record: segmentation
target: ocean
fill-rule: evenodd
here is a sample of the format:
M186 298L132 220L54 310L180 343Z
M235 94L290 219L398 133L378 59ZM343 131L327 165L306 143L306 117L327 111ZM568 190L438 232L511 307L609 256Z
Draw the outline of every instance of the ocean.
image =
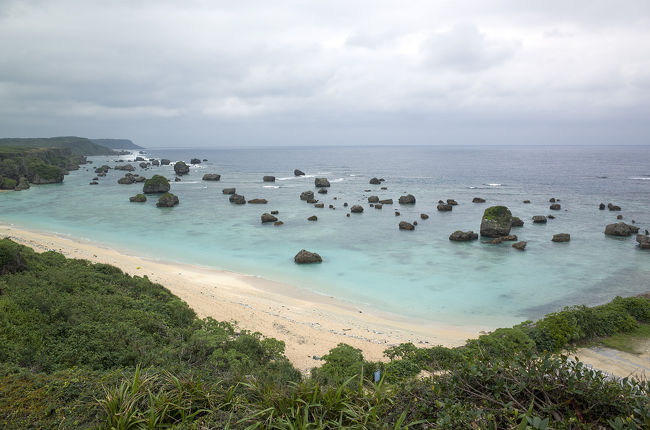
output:
M250 274L338 298L361 307L445 324L468 324L491 328L507 326L576 304L596 305L619 295L626 296L650 291L650 251L640 250L633 238L614 238L603 235L606 224L615 223L620 213L629 224L634 220L641 230L650 229L650 146L567 146L401 146L382 146L220 149L193 148L145 150L147 157L189 161L191 157L209 160L191 167L191 173L175 183L172 165L151 168L134 172L148 177L158 173L171 179L171 192L178 196L181 204L173 208L156 208L153 195L144 203L130 203L128 198L142 191L142 184L121 185L116 182L125 172L112 170L94 186L89 185L95 167L129 157L88 157L94 162L66 176L63 184L32 186L29 191L0 193L0 221L97 242L141 256ZM491 205L505 205L526 223L523 228L513 228L511 233L528 242L525 252L514 250L509 241L495 246L480 241L452 242L447 238L454 230L479 230L483 211ZM314 177L327 177L331 185L326 195L315 195L326 206L321 209L298 199L301 191L315 190ZM247 199L264 198L270 202L265 205L233 205L221 190L232 186ZM320 253L323 264L297 266L292 259L301 248ZM261 225L260 214L278 209L283 226ZM396 202L381 209L371 208L366 200L373 195ZM440 200L455 199L458 203L451 212L438 212L435 205ZM348 216L344 202L363 205L364 213ZM531 216L551 214L557 217L546 224L532 224ZM397 199L408 192L417 198L416 205L399 205ZM555 233L571 233L570 243L550 242ZM621 213L597 209L600 202L622 206ZM418 222L414 231L399 231L399 221ZM221 173L220 182L201 181L204 173ZM549 198L560 199L561 211L549 211ZM369 185L371 177L385 178L381 185ZM274 183L262 182L263 175L277 176ZM307 176L294 177L294 169L303 170ZM487 203L471 203L474 197L485 198ZM314 214L319 218L314 223L306 219Z

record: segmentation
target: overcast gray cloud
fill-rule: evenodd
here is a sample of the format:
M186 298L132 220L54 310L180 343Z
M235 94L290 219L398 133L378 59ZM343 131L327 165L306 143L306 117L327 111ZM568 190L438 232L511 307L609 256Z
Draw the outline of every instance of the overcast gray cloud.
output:
M397 143L650 143L650 3L646 1L462 1L278 1L80 1L72 0L24 1L0 0L0 135L9 136L82 135L92 137L129 137L146 146Z

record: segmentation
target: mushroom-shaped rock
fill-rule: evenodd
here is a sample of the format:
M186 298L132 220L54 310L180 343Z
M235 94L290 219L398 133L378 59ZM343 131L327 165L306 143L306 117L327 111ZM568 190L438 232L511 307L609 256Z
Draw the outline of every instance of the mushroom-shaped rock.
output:
M468 231L464 232L459 230L454 232L449 236L449 240L452 241L466 241L477 240L478 238L478 234L473 232L474 231Z
M170 185L168 180L164 177L160 175L154 175L152 178L148 179L144 182L143 189L143 193L147 194L154 193L167 193L170 189Z
M350 212L355 213L362 213L364 209L363 208L362 206L358 205L354 205L350 208Z
M316 253L308 251L304 249L298 252L294 258L294 262L298 264L302 264L321 263L322 259L320 255Z
M485 203L486 201L485 199L477 197L474 197L472 201L474 203Z
M202 178L203 181L220 181L221 174L210 173L208 174L204 174Z
M561 205L557 203L553 203L555 204L551 204L549 208L551 210L559 210L561 209Z
M309 221L317 221L317 219L318 219L316 215L313 215L309 217L306 219Z
M645 235L639 234L636 236L636 240L639 244L640 249L650 249L650 237Z
M130 197L129 200L131 202L146 202L147 199L145 195L143 194L137 194L137 195Z
M305 173L302 171L298 169L295 169L294 172L294 176L305 176Z
M312 191L305 191L300 194L300 200L304 200L306 201L313 200L314 198L314 192Z
M606 235L619 236L629 236L633 234L638 233L640 227L629 225L623 222L621 222L614 224L610 224L606 226L605 233Z
M222 191L223 194L230 195L235 194L236 190L236 188L224 188Z
M548 222L546 216L541 215L537 215L532 217L533 223L543 224Z
M370 179L369 184L376 185L382 184L379 178L374 177Z
M188 165L183 161L179 161L174 164L174 170L177 175L183 175L188 174L190 170Z
M554 234L552 238L552 241L555 242L569 242L570 240L570 234L566 233L560 233L558 234Z
M171 193L167 192L162 195L159 199L156 205L158 207L172 207L179 204L179 200L177 196Z
M368 197L368 202L371 203L378 203L379 201L379 200L378 196L372 196Z
M276 179L275 176L265 175L267 176L263 176L263 182L275 182Z
M315 187L330 187L330 184L327 178L315 178L314 184L315 182Z
M509 235L512 221L512 215L509 209L504 206L493 206L486 209L484 212L481 224L480 231L481 236L490 237L500 237Z
M400 230L414 230L414 225L405 221L401 221L398 226Z
M274 222L278 221L278 218L268 213L265 213L261 215L261 222L264 223Z
M416 200L414 196L411 194L410 194L403 196L399 197L399 200L398 200L400 204L415 204Z
M231 196L230 194L229 201L232 203L242 205L246 203L246 200L244 196L236 194L232 194Z
M525 222L518 217L514 217L512 218L511 227L523 227Z
M437 205L437 210L440 211L444 212L445 211L452 211L453 207L452 205L448 204L441 203Z
M258 198L254 199L248 200L248 203L251 204L266 204L268 203L266 199L261 198Z
M197 158L193 158L190 160L190 164L200 164L201 162L201 160Z
M522 241L512 244L512 247L518 250L523 251L525 250L527 243L526 241Z
M165 165L169 165L171 162L171 160L167 159L161 159L160 162L160 164L164 166Z

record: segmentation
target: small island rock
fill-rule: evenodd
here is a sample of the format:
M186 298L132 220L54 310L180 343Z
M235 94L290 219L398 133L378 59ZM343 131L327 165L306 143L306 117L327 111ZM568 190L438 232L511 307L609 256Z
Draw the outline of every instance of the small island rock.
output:
M478 234L473 232L474 231L468 231L464 232L459 230L454 232L449 236L449 240L452 241L466 241L477 240L478 238Z
M315 178L314 184L315 182L315 187L330 187L330 184L327 178Z
M401 221L399 224L399 229L402 230L408 230L410 231L415 229L414 225L405 221Z
M302 264L321 263L322 259L320 255L316 253L308 251L303 249L303 250L299 251L294 258L294 262L298 264Z
M481 223L480 232L481 236L490 237L500 237L509 235L512 221L512 215L509 209L504 206L493 206L486 209L484 212Z
M242 205L246 203L246 200L244 196L236 194L232 194L229 198L229 201L234 204Z
M156 205L158 207L172 207L179 204L179 200L177 196L171 193L167 192L160 197Z
M554 234L552 238L552 241L555 242L569 242L570 240L570 234L566 233L560 233L558 234Z
M169 181L164 177L160 175L154 175L152 178L148 179L144 182L143 189L143 193L147 194L156 193L164 193L169 192L170 186Z
M415 204L416 200L414 196L411 194L410 194L403 196L399 197L399 198L398 202L401 204Z
M629 236L639 231L639 227L629 225L623 222L620 222L615 224L610 224L606 226L605 233L606 235L617 236Z
M179 161L174 164L174 170L177 175L181 176L189 173L190 170L188 165L183 161Z

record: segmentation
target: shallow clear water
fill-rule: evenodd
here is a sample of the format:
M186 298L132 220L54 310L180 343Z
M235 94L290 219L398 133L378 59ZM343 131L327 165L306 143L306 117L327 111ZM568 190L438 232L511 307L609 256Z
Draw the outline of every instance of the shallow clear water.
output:
M142 184L118 185L117 180L124 172L110 170L97 186L89 186L94 167L103 164L115 165L115 157L91 157L94 163L70 174L61 185L34 186L27 192L0 193L0 221L53 231L100 242L146 256L259 275L385 311L454 324L470 323L492 328L534 318L568 304L604 302L617 295L630 295L650 290L650 252L639 250L633 237L620 240L603 235L605 225L616 221L617 212L597 210L599 202L619 204L626 222L633 220L643 229L650 228L650 147L382 147L147 150L148 156L188 161L193 157L210 160L192 168L190 175L171 185L181 204L175 208L157 209L153 196L144 204L129 203L128 197L142 191ZM525 253L512 249L510 241L500 245L449 242L448 235L457 229L478 231L483 210L493 204L507 205L526 225L511 232L529 242ZM314 176L328 177L332 185L327 195L315 195L326 207L320 210L298 199L301 192L314 189ZM269 205L231 205L221 189L233 186L248 199L259 197L269 200ZM292 257L303 248L321 253L324 264L296 266ZM282 227L260 224L261 213L279 209ZM379 210L368 207L368 195L394 199L395 204ZM162 174L173 180L173 167L163 166L135 172L147 176ZM450 198L459 202L450 213L436 211L437 200ZM363 204L365 212L347 217L343 202ZM531 216L552 213L558 218L543 225L532 225ZM399 195L413 193L418 201L413 207L396 204ZM556 244L549 241L554 233L571 233L571 243ZM415 231L398 231L399 220L419 221ZM212 172L222 174L221 182L201 182L201 175ZM386 191L367 183L374 176L385 178ZM561 199L562 211L548 210L550 196ZM262 175L274 175L279 179L273 184L262 182ZM485 204L470 203L475 195L487 199ZM306 177L293 177L296 167L308 173ZM309 215L318 215L317 223L305 220ZM419 213L428 213L429 220L420 220Z

